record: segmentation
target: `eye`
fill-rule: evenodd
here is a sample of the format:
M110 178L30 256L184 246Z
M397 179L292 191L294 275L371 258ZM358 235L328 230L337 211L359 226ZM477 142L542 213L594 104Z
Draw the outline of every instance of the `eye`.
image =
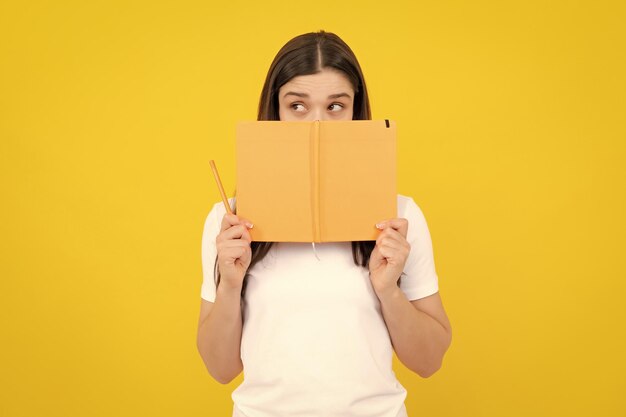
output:
M335 112L339 111L344 108L343 104L339 103L334 103L330 105L329 108L330 110ZM334 106L339 106L339 109L338 110L334 110L330 109Z
M304 108L303 104L299 103L292 103L290 106L290 108L296 111L301 111L299 110L298 110L297 106L302 106L302 108Z

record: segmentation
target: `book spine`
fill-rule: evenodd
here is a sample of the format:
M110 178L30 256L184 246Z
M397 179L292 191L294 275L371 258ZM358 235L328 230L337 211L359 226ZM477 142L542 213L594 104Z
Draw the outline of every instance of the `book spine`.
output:
M310 151L311 159L310 163L311 167L311 203L313 242L321 242L320 221L320 153L320 128L319 121L317 120L313 122L311 129L310 139L311 153Z

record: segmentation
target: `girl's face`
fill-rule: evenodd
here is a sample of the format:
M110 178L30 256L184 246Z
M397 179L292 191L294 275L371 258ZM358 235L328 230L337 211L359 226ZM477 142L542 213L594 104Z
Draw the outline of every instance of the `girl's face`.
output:
M321 72L309 75L297 76L293 78L279 89L279 117L281 121L343 120L352 120L353 112L354 91L347 77L341 71L325 68Z

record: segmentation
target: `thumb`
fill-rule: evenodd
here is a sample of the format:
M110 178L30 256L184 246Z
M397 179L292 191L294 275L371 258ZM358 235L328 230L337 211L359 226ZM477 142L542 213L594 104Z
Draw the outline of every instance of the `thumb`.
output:
M383 259L383 258L378 249L378 247L375 247L370 256L369 265L370 270L375 269L379 267Z

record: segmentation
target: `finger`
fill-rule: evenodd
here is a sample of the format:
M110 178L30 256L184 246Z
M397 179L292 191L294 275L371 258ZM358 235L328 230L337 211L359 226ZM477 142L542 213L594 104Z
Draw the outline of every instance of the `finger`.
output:
M242 224L246 224L247 228L252 228L253 224L248 219L238 216L234 214L225 213L222 219L221 226L221 232L235 225Z
M380 252L379 247L375 246L370 256L369 264L369 268L378 266L380 262L381 262L385 259L384 258Z
M245 241L241 240L229 240L220 244L219 249L219 257L229 264L229 260L233 261L240 258L244 258L245 255L250 255L251 251L250 247Z
M238 240L243 240L248 242L248 244L251 243L251 236L246 226L242 224L239 224L232 226L218 234L216 241L218 242L235 239Z
M382 236L384 237L378 238L381 240L377 240L376 245L394 248L402 248L404 247L404 243L400 240L398 240L392 237L386 236Z
M396 230L404 237L408 236L407 235L408 227L408 220L404 218L395 218L391 219L377 223L376 227L382 230L389 228Z
M408 255L408 251L406 249L399 247L393 247L384 245L379 247L380 254L389 261L398 262L405 260Z
M239 248L230 248L227 253L223 254L222 258L223 265L233 265L239 263L243 264L247 261L247 257L245 257L246 253L246 248L241 247Z
M241 248L245 249L250 248L249 244L246 242L242 240L238 239L233 239L235 240L228 240L221 243L219 248L221 252L223 252L227 253L231 250L235 248Z
M377 244L381 244L382 240L387 240L397 242L401 245L409 245L405 237L401 235L401 233L391 227L387 227L380 233L376 240Z
M410 249L404 245L399 242L395 241L384 241L379 247L382 252L388 253L390 251L396 256L404 255L406 253L407 255Z
M398 232L390 228L384 230L376 240L376 247L380 247L382 252L383 248L386 254L389 249L393 251L397 254L406 254L407 256L410 251L411 247L404 237Z
M407 240L398 231L391 228L392 227L388 227L384 229L380 232L380 233L376 240L378 242L382 241L382 239L390 239L401 242L405 240Z

